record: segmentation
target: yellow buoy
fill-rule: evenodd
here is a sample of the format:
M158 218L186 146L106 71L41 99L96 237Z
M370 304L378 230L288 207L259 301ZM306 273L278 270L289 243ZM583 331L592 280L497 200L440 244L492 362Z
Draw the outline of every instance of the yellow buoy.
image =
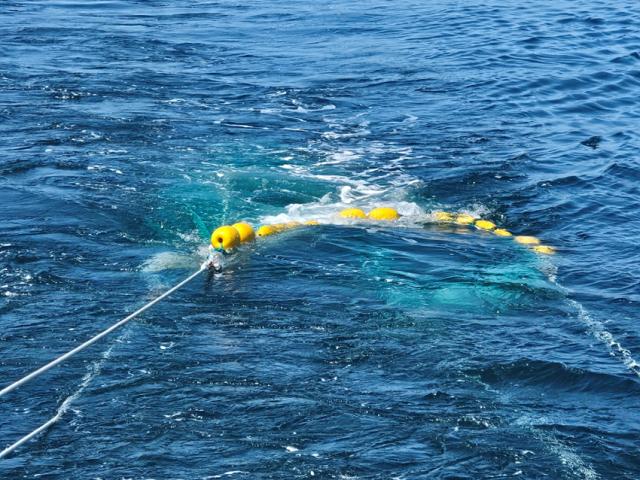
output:
M537 245L533 247L533 250L538 253L551 255L556 253L556 252L555 248L545 245Z
M362 218L366 218L366 215L364 211L360 209L356 208L349 208L342 210L339 214L339 216L343 218L355 219Z
M211 245L217 250L230 250L236 247L240 244L240 236L237 230L233 226L221 226L214 231L211 236Z
M233 225L233 227L238 231L241 243L252 242L255 238L255 234L252 226L244 222L240 222Z
M539 239L533 236L517 236L513 238L515 239L515 241L521 244L530 245L536 245L540 243Z
M271 226L275 231L276 232L281 232L287 229L286 225L283 223L275 223L277 224L272 224Z
M458 214L455 219L455 223L461 225L468 225L474 223L475 219L474 217L468 214Z
M257 231L257 235L260 237L265 237L277 233L277 231L270 225L264 225L259 227Z
M300 222L294 221L293 221L286 223L285 226L287 229L299 227L301 225Z
M492 230L496 228L496 226L493 222L481 219L476 221L475 224L476 227L483 230Z
M308 221L304 222L304 225L319 225L319 222L316 220L306 220Z
M440 222L449 222L453 221L454 218L452 214L448 212L440 211L438 211L434 213L435 219Z
M502 228L498 228L493 231L493 233L499 236L505 237L509 237L512 236L511 232L510 232L507 230Z
M369 212L368 217L374 220L379 220L390 221L397 220L400 216L396 210L392 208L388 207L380 207L374 209Z

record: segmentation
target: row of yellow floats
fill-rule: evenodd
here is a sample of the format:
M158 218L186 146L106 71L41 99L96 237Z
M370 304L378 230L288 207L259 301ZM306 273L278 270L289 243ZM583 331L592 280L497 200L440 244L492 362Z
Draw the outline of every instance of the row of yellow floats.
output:
M314 220L310 220L303 223L299 222L293 222L264 225L258 228L257 232L254 232L253 228L249 223L242 222L231 225L225 225L218 228L211 234L211 245L215 250L228 252L242 244L253 242L256 237L265 237L294 228L306 225L317 225L320 223Z
M512 237L517 243L525 245L531 248L537 253L552 255L557 251L551 246L541 244L541 242L536 236L520 235L514 236L511 232L503 228L498 228L496 224L488 220L483 219L479 219L471 215L463 213L455 213L440 211L433 213L437 222L471 226L472 225L481 230L487 231L501 237Z
M242 244L254 241L256 237L265 237L298 227L305 226L319 225L318 220L310 220L303 222L298 222L294 221L285 223L279 223L260 226L256 233L250 224L242 222L231 225L225 225L218 228L211 234L211 245L215 250L228 252ZM341 217L350 219L367 218L374 220L386 220L388 221L397 219L401 217L395 209L387 207L382 207L371 210L368 216L361 210L354 208L343 210L340 214Z
M211 246L216 250L229 252L241 244L254 241L257 236L264 237L302 226L319 225L318 220L309 220L303 223L299 222L278 223L260 226L255 233L253 227L247 223L242 222L231 225L221 226L214 231L211 237ZM537 253L550 255L555 253L555 249L547 245L543 245L537 237L522 235L515 236L505 228L500 228L494 223L488 220L480 219L465 213L454 213L442 211L438 211L433 214L438 223L447 223L468 226L474 226L478 229L489 232L501 237L512 237L517 243L528 246ZM378 221L393 221L399 219L401 215L392 207L380 207L371 210L368 214L358 208L350 208L340 211L339 216L346 219L368 219Z

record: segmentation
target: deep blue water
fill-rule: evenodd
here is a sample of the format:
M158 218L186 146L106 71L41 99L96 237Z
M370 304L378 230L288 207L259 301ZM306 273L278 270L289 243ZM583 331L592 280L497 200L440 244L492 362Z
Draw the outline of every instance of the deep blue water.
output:
M0 7L0 374L2 387L91 336L187 275L200 264L210 229L226 222L321 218L328 222L344 206L393 205L406 214L400 225L326 224L271 237L238 254L220 276L202 276L134 323L0 401L1 449L50 418L67 398L70 407L51 429L0 462L2 478L183 479L327 478L346 479L487 478L640 479L640 250L640 10L636 1L451 2L381 1L362 2L44 1L4 1ZM438 209L473 212L519 233L535 235L559 250L555 256L539 256L511 241L480 232L423 224Z

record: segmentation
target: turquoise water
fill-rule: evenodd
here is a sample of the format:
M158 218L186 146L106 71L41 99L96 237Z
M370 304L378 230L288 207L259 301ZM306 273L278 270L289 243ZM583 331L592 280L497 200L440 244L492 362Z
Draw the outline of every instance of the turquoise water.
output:
M306 3L5 1L0 24L0 373L4 386L98 332L189 274L202 262L211 229L241 219L255 224L317 218L323 225L292 230L239 251L220 275L204 275L111 337L0 400L0 448L10 444L64 409L62 416L48 431L0 461L0 474L7 478L231 478L491 478L634 479L640 477L640 377L638 213L640 169L639 157L640 18L635 2L436 2ZM472 212L519 234L535 235L559 251L555 256L538 255L513 241L475 230L433 224L433 211ZM392 205L405 216L392 225L340 221L334 215L344 207L370 207Z

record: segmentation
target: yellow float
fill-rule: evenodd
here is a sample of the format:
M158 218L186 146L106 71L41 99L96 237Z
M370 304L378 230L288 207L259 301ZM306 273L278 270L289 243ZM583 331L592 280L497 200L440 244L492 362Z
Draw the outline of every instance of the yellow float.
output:
M349 208L341 211L339 214L340 217L350 219L361 219L366 218L366 215L364 211L358 208Z
M507 230L502 228L498 228L492 231L496 235L504 237L510 237L513 235Z
M537 245L533 247L533 250L537 253L552 255L556 253L556 252L555 248L545 245Z
M435 219L439 222L451 222L454 220L454 216L451 213L442 211L438 211L434 213L434 215Z
M373 209L369 212L368 217L373 220L390 221L396 220L401 217L398 212L394 209L389 207L381 207Z
M496 226L493 222L486 220L480 219L475 222L475 226L479 229L484 230L489 230L487 231L493 230L497 227Z
M278 232L270 225L264 225L259 227L257 231L257 235L260 237L264 237L272 235Z
M247 223L243 222L239 222L232 225L238 232L240 239L240 243L246 243L255 240L255 234L252 226Z
M514 238L516 242L521 244L528 245L535 245L540 244L540 240L537 238L533 236L516 236Z
M226 225L218 228L211 234L211 244L214 249L228 251L237 247L240 243L240 235L234 227Z
M475 220L476 219L472 216L468 214L458 214L455 218L455 223L461 225L466 225L473 224Z

